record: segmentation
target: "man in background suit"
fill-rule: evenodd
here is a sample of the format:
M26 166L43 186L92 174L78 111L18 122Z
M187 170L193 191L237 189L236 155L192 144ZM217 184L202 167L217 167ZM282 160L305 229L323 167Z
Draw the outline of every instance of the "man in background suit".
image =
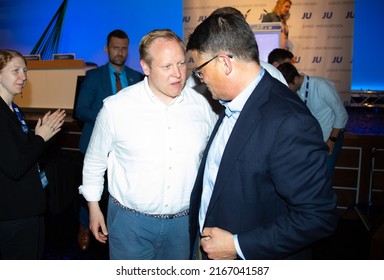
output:
M191 196L190 207L190 222L191 250L200 242L204 258L217 259L298 259L310 258L309 248L312 243L331 234L337 226L336 205L336 197L326 167L327 148L322 140L320 126L301 100L260 66L258 48L252 30L242 17L231 14L213 14L204 20L189 37L187 48L197 65L191 72L206 84L213 97L220 100L225 109L218 120L203 156Z
M87 71L85 79L81 86L81 89L76 104L75 113L76 111L76 118L84 123L82 134L80 140L80 150L83 156L86 152L95 122L97 116L103 104L103 100L107 97L114 94L121 89L134 84L142 80L143 76L141 73L125 65L128 55L129 38L125 32L121 30L114 30L107 35L107 44L103 49L108 56L108 63L98 68ZM88 207L81 205L79 217L80 225L78 235L78 241L79 245L82 250L87 250L90 242L89 217ZM117 74L120 81L120 86L116 76Z

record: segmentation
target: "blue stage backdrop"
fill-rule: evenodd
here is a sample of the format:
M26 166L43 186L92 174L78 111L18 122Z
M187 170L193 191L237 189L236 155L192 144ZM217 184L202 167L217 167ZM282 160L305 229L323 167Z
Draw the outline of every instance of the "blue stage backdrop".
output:
M352 84L351 89L359 91L364 90L384 91L384 72L381 59L383 54L383 46L382 21L384 6L384 0L355 0L354 43L352 70Z
M94 62L100 65L106 63L106 55L103 50L108 33L114 29L121 29L127 32L130 40L129 58L127 64L133 68L142 71L139 62L138 46L142 36L153 29L168 28L174 31L182 38L182 1L166 0L159 1L145 0L138 1L116 0L112 1L72 0L32 0L20 0L16 1L0 0L0 48L10 48L18 50L24 54L30 54L39 41L49 25L61 26L61 32L55 33L61 37L50 38L58 44L57 53L74 53L77 59L82 59L88 62ZM65 1L67 5L64 13L61 18L55 18L56 13Z

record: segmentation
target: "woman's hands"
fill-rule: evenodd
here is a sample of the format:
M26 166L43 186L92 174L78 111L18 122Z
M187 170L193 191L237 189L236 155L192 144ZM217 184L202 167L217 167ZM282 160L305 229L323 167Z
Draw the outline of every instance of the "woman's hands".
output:
M35 135L37 135L41 136L44 140L46 142L49 140L57 133L61 130L61 126L63 125L65 116L66 116L65 110L57 109L55 112L51 113L51 111L47 112L43 117L38 119L35 129Z

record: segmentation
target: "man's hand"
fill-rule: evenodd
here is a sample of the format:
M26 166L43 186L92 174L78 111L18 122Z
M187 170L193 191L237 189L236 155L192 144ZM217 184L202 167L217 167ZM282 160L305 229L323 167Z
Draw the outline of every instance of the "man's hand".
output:
M106 243L108 234L107 228L105 222L104 217L97 201L89 201L88 204L90 215L90 224L89 222L91 232L92 232L96 240L97 240L102 243Z
M204 228L202 233L203 237L201 239L201 244L202 248L208 256L208 258L216 260L231 260L236 259L237 255L236 248L235 249L233 234L229 232L216 227L212 228Z

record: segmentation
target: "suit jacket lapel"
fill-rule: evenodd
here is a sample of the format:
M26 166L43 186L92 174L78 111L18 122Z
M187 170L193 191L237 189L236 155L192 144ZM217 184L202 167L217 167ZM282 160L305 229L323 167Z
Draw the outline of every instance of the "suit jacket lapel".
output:
M217 200L231 173L233 166L242 150L244 145L247 143L249 138L260 121L262 117L260 111L260 107L268 100L271 84L271 76L267 73L265 73L262 79L256 87L245 104L235 125L226 145L219 168L212 196L207 211L207 216Z
M114 94L112 89L112 85L110 76L109 65L107 64L103 66L101 67L103 67L102 71L103 71L101 78L102 79L103 87L105 90L105 96L107 97Z

